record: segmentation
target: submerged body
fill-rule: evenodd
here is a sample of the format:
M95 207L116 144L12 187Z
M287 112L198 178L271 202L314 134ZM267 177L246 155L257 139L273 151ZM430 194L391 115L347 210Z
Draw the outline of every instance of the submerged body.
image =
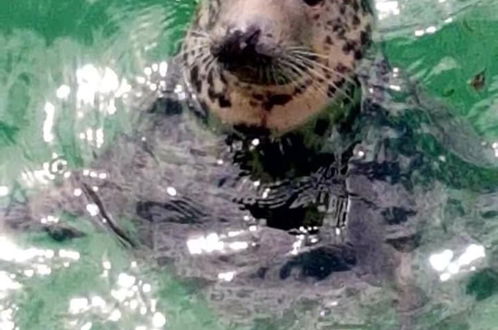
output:
M77 237L81 234L65 224L45 226L38 220L51 214L64 219L69 215L92 221L138 253L144 253L164 266L170 265L180 278L196 283L218 313L234 324L252 324L261 318L265 323L294 311L299 319L299 309L313 308L318 313L333 301L338 302L337 314L327 316L339 322L346 320L356 324L368 321L363 306L378 303L395 305L398 309L411 311L423 302L422 295L414 286L403 261L418 244L418 227L427 214L417 214L417 199L423 195L407 191L401 178L408 178L413 168L409 164L409 158L386 146L395 128L383 134L370 136L379 126L364 130L366 123L382 122L385 115L382 111L360 113L329 129L323 137L309 131L287 133L278 138L255 132L226 134L208 129L198 117L175 100L175 95L162 95L150 110L141 114L141 121L133 135L120 137L91 167L91 171L108 174L105 181L76 170L61 186L31 200L28 210L10 210L7 219L11 227L42 228L57 240ZM394 297L387 295L382 289L394 285ZM134 231L125 231L127 220L132 222ZM310 328L322 321L318 318L307 323ZM398 165L400 156L406 167Z

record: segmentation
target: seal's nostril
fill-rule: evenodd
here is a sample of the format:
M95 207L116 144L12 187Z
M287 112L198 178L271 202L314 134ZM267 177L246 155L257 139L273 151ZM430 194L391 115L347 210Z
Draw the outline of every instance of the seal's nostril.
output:
M219 63L224 65L226 69L233 70L243 67L251 67L257 65L259 66L269 64L273 56L271 50L275 48L261 37L262 35L262 30L258 25L253 25L244 30L237 29L229 30L221 41L211 47L211 53L216 58Z
M247 46L255 48L259 42L261 33L261 29L258 28L253 26L248 29L243 35L242 33L242 42Z

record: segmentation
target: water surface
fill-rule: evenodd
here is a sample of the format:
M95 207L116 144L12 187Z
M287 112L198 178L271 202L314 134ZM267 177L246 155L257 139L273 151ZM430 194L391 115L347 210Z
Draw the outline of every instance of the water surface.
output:
M195 6L194 1L108 1L22 1L0 3L0 160L0 193L3 205L22 202L29 196L34 196L71 176L72 171L81 170L94 180L107 180L110 173L92 168L95 158L113 145L121 134L133 131L138 115L126 97L153 72L160 74L165 62L174 52ZM199 293L198 284L174 275L167 267L158 267L139 252L133 252L92 222L53 217L39 219L44 222L66 222L86 235L76 239L59 241L45 232L5 233L0 238L0 329L229 329L233 328L264 329L320 328L327 329L397 329L404 319L392 304L389 289L365 293L363 300L342 306L340 301L323 301L319 309L297 309L293 315L285 314L248 325L227 325L227 317ZM421 243L407 262L413 266L417 286L424 292L424 302L418 311L409 311L410 327L417 329L493 329L498 322L495 315L498 272L495 241L498 237L496 222L498 215L496 187L498 175L489 161L481 162L472 150L477 147L464 131L460 135L459 126L451 124L444 129L453 131L449 139L439 143L430 125L427 136L417 135L416 144L435 162L431 168L414 176L413 182L431 190L417 192L420 218L426 215ZM394 68L407 74L426 88L420 99L438 114L441 103L456 118L477 132L480 144L498 150L497 106L498 76L497 7L492 1L377 1L375 7L380 22L376 40ZM384 86L396 97L391 104L404 111L413 107L410 91ZM409 113L403 119L417 123L425 120ZM230 281L231 273L221 273L220 281ZM176 194L179 187L171 186L167 193Z

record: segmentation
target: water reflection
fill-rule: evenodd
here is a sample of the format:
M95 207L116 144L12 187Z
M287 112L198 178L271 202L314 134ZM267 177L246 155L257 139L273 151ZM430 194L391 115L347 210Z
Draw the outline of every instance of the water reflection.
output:
M442 282L447 281L453 276L463 272L474 271L476 268L476 262L481 259L485 258L486 255L484 246L476 244L471 244L455 259L455 253L451 250L448 249L441 252L432 254L429 258L429 261L434 270L441 274L439 277Z
M217 252L220 253L231 253L247 249L250 245L250 243L246 241L224 241L226 240L240 235L238 231L236 235L220 235L216 233L211 233L204 236L189 238L186 243L190 254L195 255L209 254Z
M78 107L81 108L86 105L91 106L95 106L95 103L99 94L109 94L114 93L118 97L128 92L131 88L125 79L120 82L118 76L111 68L107 67L100 69L92 64L87 64L76 70L77 86L76 99ZM108 110L108 114L114 114L116 108L111 106Z
M10 191L9 187L5 186L0 186L0 197L3 197L8 196L8 195Z
M400 14L400 9L398 1L394 0L377 0L375 3L375 7L378 13L378 18L381 20L388 18L391 16L396 16Z
M129 318L131 312L142 316L146 329L161 329L166 323L166 316L157 310L157 299L153 298L152 285L140 279L138 275L122 272L116 275L109 273L112 267L110 260L102 263L103 276L108 278L116 276L108 298L95 294L90 294L86 296L76 296L69 299L67 312L74 317L68 320L68 325L72 328L91 329L92 322L83 321L82 315L98 315L111 322L118 322L125 316ZM70 267L81 260L81 256L78 251L67 249L42 249L33 247L25 248L17 245L8 237L0 236L0 261L14 263L13 272L0 270L0 329L16 329L14 315L17 310L16 305L11 303L16 291L21 290L28 279L36 277L45 277ZM132 261L130 269L136 272L139 271L137 263ZM59 222L55 217L48 217L44 220L51 222Z
M46 118L43 124L43 138L45 142L49 143L53 142L54 138L52 131L54 123L55 110L55 106L51 103L47 102L44 107L44 110L46 114Z
M28 248L23 248L17 245L9 238L4 236L0 236L0 261L15 264L10 266L11 272L4 270L0 271L0 328L7 330L16 328L16 324L14 319L14 315L18 310L17 306L12 303L15 292L23 288L23 283L29 279L37 276L44 277L51 275L55 270L69 267L80 259L79 252L72 250L61 249L57 250L51 249L41 249L32 247ZM52 217L49 221L56 221Z
M112 268L111 262L106 260L102 264L102 277L106 278L113 277L115 285L110 288L110 293L107 298L99 295L80 296L71 298L68 307L68 313L74 316L74 319L69 321L70 325L77 326L81 321L83 315L93 315L111 322L115 322L124 321L133 318L149 325L137 326L147 329L159 329L163 328L167 321L165 315L157 310L157 299L153 298L151 284L147 283L140 279L138 275L124 272L117 273L117 277L110 272ZM136 272L139 270L136 262L131 262L131 269Z
M48 162L44 162L42 165L42 168L36 169L28 169L24 170L21 174L21 181L26 187L33 188L37 186L49 185L51 183L57 178L61 177L67 179L71 176L71 171L68 170L67 166L68 164L66 160L54 152L52 155L52 160ZM7 189L7 195L8 193L8 187Z

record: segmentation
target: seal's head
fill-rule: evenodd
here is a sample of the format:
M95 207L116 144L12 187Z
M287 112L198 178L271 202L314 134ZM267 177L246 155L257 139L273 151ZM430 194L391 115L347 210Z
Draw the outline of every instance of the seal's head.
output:
M247 125L283 132L300 125L322 110L335 98L344 97L344 88L353 81L353 72L369 41L372 19L366 0L206 0L201 3L195 20L187 34L182 51L187 81L203 107L216 114L223 122L233 125Z

